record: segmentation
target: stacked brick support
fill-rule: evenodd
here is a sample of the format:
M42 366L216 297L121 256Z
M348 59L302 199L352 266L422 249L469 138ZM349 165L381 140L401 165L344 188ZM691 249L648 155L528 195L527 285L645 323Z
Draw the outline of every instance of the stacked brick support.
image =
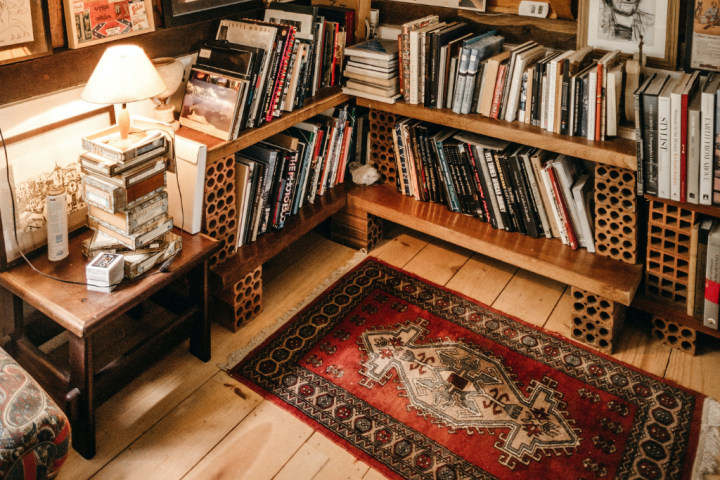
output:
M620 304L575 287L571 287L571 293L573 304L571 318L571 334L573 338L606 353L612 353L613 349L617 342L618 334L622 329L624 322L626 307Z
M209 165L206 170L206 182L204 196L204 232L220 242L221 248L211 257L210 264L211 268L220 264L235 253L237 229L237 215L235 193L235 165L234 156L229 156Z
M691 355L695 355L696 351L698 338L695 330L679 324L673 321L655 315L652 321L652 337L668 346L679 349Z
M349 206L342 211L334 215L331 220L331 239L345 245L355 248L363 248L370 250L376 245L382 237L383 233L383 227L381 219Z
M637 198L635 194L635 172L617 167L597 163L595 170L595 235L596 249L598 254L628 263L635 264L640 260L639 249L638 218L639 211Z
M369 132L371 144L369 157L372 166L376 168L381 175L381 179L382 183L396 184L398 176L395 159L393 137L393 131L396 118L395 114L374 110L370 110L369 115Z
M237 331L242 325L261 312L262 306L262 267L260 266L248 274L241 280L230 287L218 292L213 292L214 299L213 306L215 320L233 332Z

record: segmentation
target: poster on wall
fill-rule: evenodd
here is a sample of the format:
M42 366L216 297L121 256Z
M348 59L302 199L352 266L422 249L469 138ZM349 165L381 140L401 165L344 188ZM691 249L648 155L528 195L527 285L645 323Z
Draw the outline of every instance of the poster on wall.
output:
M720 8L717 1L692 0L688 2L686 34L685 63L686 69L694 69L720 71Z
M61 186L65 188L69 230L73 231L86 224L87 207L82 195L79 156L81 152L81 137L112 125L115 121L113 106L107 106L41 127L6 139L8 164L0 163L0 212L5 253L8 263L19 258L18 242L24 254L40 248L47 243L46 197L49 188Z
M34 37L33 32L32 21L31 4L30 0L0 0L0 47L14 45L33 41Z
M642 40L643 53L651 66L674 69L677 58L677 44L679 8L680 0L579 0L578 49L587 45L606 51L619 50L625 53L637 53Z
M154 31L154 25L151 0L65 0L65 15L68 34L68 47L73 48L79 48L131 36Z

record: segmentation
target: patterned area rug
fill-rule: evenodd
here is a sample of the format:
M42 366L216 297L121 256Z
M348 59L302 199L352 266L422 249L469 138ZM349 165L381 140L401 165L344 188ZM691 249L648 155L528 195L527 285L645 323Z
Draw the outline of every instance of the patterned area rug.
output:
M704 407L716 402L513 319L465 297L369 257L301 311L277 333L228 373L300 417L391 478L439 479L691 479Z

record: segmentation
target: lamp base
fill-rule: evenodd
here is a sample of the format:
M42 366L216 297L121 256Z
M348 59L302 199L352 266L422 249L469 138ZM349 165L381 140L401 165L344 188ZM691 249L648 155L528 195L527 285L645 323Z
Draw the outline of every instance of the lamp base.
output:
M156 119L164 123L172 124L175 120L174 107L168 104L160 104L155 107L154 113Z

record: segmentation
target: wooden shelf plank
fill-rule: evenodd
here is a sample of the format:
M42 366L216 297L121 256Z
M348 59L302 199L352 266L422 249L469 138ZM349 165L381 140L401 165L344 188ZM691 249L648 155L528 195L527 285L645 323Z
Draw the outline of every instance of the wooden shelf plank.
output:
M230 141L225 141L218 138L183 126L178 130L177 135L205 144L208 149L207 163L211 164L216 161L263 140L296 124L312 117L326 110L348 101L353 97L343 94L337 87L318 91L315 97L310 98L303 107L290 112L283 113L281 117L275 119L271 122L257 128L253 128L242 132L237 139Z
M713 217L720 217L720 206L716 205L707 205L693 204L686 202L681 202L649 195L645 195L646 200L651 201L658 201L684 209L693 211L697 213Z
M404 225L471 250L558 281L589 291L625 305L629 305L641 281L642 266L628 264L588 252L584 249L573 250L556 239L536 238L492 228L491 224L482 222L473 217L450 212L444 205L416 201L412 198L404 196L386 186L356 187L348 195L348 206L396 223Z
M241 246L235 255L229 258L222 264L211 270L210 280L213 287L223 289L228 288L244 278L250 272L270 259L321 223L345 207L347 194L351 187L350 183L336 185L321 197L317 197L314 204L307 205L300 209L297 214L288 218L283 229L271 231L261 236L254 242Z
M364 98L357 97L355 101L358 105L420 120L473 132L526 145L530 145L555 152L589 160L597 163L611 165L635 171L637 170L636 145L633 141L621 138L615 138L604 141L592 141L579 137L555 134L538 127L518 122L508 122L485 117L478 114L456 114L448 109L434 109L419 105L412 105L401 102L389 104Z
M656 298L643 293L638 293L632 303L632 307L657 316L674 322L699 332L718 338L720 338L720 331L711 329L703 325L702 321L687 315L684 306L677 303Z

